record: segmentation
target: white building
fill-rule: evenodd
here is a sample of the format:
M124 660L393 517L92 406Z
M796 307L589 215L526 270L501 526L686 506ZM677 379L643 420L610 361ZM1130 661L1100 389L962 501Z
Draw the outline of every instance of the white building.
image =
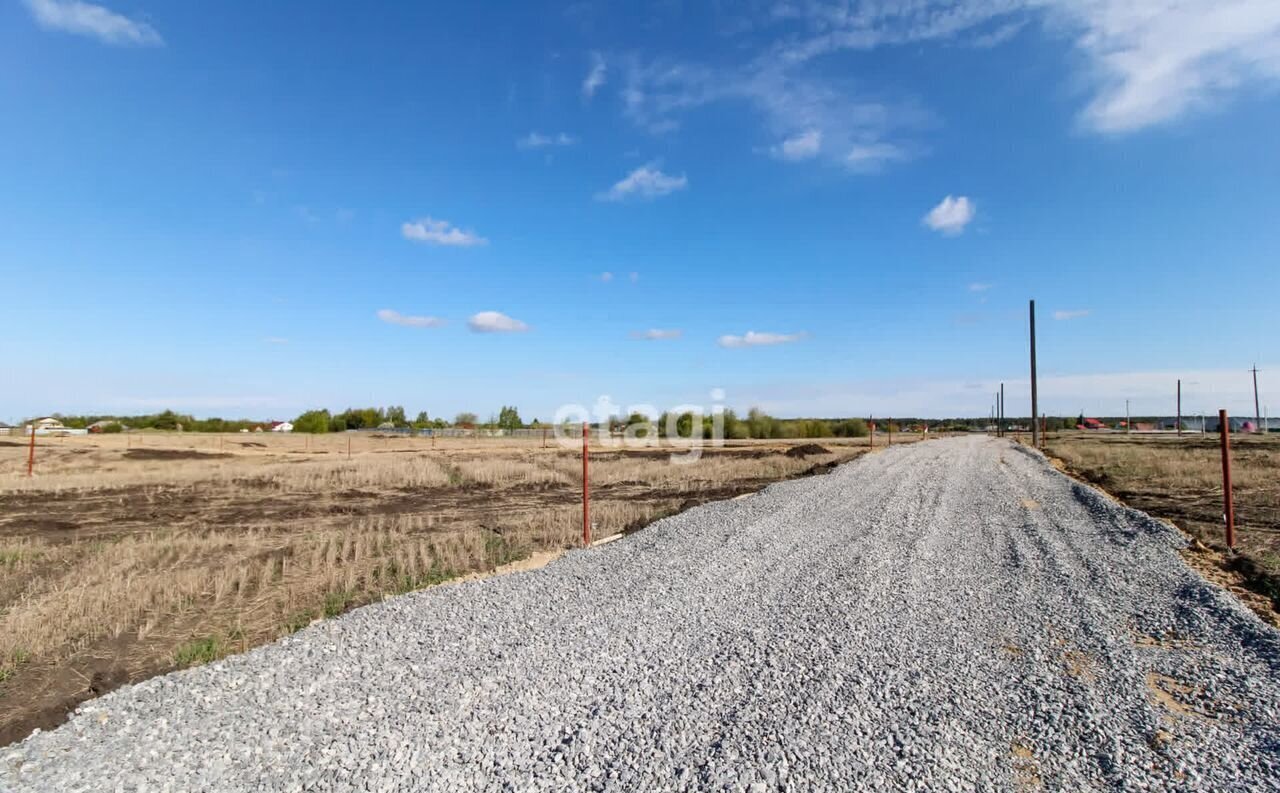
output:
M273 432L288 433L293 431L294 425L290 422L287 421L283 422L274 423L270 430Z

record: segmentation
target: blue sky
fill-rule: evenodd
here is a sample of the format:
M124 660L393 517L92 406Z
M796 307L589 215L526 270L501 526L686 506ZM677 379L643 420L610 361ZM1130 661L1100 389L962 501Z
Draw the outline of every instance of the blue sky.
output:
M1026 299L1038 299L1043 409L1060 413L1171 412L1174 379L1183 377L1187 410L1253 411L1248 367L1259 364L1264 399L1280 412L1280 357L1274 354L1280 215L1280 3L1261 1L1002 0L996 3L864 2L385 4L5 0L0 15L0 278L8 287L0 349L7 363L0 419L50 412L135 412L169 407L202 415L288 417L307 407L394 404L440 416L517 404L525 418L548 418L561 403L705 403L717 387L736 408L758 405L782 415L985 415L999 381L1005 380L1010 414L1026 410Z

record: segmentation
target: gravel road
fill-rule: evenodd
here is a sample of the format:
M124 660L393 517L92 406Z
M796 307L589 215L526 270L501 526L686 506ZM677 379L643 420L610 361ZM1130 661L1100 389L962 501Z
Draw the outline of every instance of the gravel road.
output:
M1041 456L996 439L975 437L892 447L817 477L775 485L752 497L696 508L603 548L573 553L541 570L424 591L363 608L240 656L128 687L83 705L68 724L0 751L0 790L41 791L746 790L1169 790L1280 789L1280 634L1185 566L1175 551L1184 543L1176 532L1056 473Z

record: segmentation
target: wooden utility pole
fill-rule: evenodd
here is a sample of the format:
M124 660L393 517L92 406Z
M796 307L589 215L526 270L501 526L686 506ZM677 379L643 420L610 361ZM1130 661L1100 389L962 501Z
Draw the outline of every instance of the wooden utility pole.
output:
M1034 417L1039 416L1038 401L1037 376L1036 343L1035 318L1035 300L1030 300L1029 306L1030 328L1030 362L1031 392L1032 444L1034 448L1039 448L1039 429Z
M1003 438L1004 434L1005 417L1004 394L1004 383L1001 383L998 399L998 436Z
M1181 406L1181 380L1177 379L1176 406L1177 411L1176 420L1176 430L1179 437L1182 435Z
M1261 414L1259 404L1257 377L1258 370L1255 364L1251 371L1253 375L1253 383L1255 402L1255 432L1264 432L1261 422Z

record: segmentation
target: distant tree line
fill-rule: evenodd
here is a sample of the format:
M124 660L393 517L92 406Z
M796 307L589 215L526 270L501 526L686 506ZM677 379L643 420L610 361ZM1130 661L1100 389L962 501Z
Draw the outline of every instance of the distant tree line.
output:
M136 415L65 415L54 413L51 417L57 419L66 427L73 429L84 429L99 422L111 422L103 427L103 432L120 432L125 426L131 429L178 430L200 432L237 432L242 429L251 430L256 427L264 426L264 422L245 419L230 420L217 417L198 419L189 414L180 414L168 409L160 413Z
M440 418L431 419L426 411L420 411L410 420L403 406L384 407L349 408L336 414L324 409L307 410L292 421L294 432L321 433L383 428L421 430L451 427L491 430L511 430L547 426L535 419L526 423L515 406L504 405L482 422L475 412L460 412L450 421ZM809 418L781 419L768 415L758 408L751 408L745 417L727 409L720 416L724 439L755 439L864 437L869 434L868 421L861 418ZM167 410L159 413L136 415L51 415L69 428L84 429L98 422L116 422L103 427L103 432L118 432L123 428L199 432L235 432L269 427L270 422L214 417L199 420L191 415ZM961 418L924 420L902 417L889 424L883 419L877 419L877 430L882 431L891 426L893 431L926 425L933 431L960 432L985 430L990 419ZM664 413L655 420L640 412L624 418L620 416L610 421L610 428L620 432L632 425L635 437L645 437L651 433L664 438L669 436L672 414ZM675 437L689 438L698 435L705 439L713 438L716 417L684 413L675 416ZM1048 417L1045 421L1047 430L1074 429L1085 417ZM1005 425L1028 424L1028 418L1005 417Z

